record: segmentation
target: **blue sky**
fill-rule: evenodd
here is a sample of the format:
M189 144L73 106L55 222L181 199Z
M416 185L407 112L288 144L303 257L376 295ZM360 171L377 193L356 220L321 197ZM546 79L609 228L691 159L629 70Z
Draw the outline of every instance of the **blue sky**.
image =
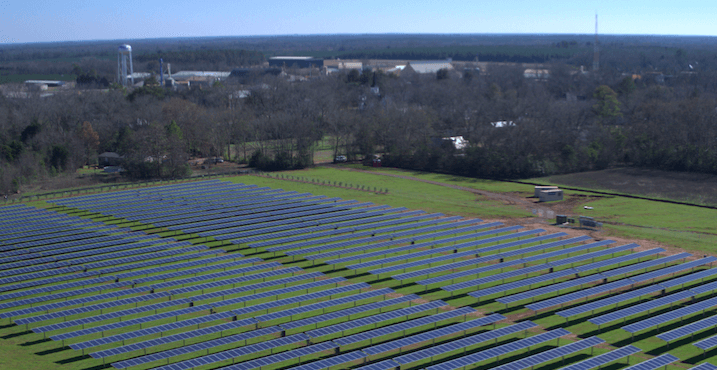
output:
M365 33L594 33L594 12L599 11L601 34L717 35L717 27L712 19L717 12L717 1L695 1L685 2L652 0L557 1L553 0L535 1L510 0L498 1L416 0L412 1L378 0L350 1L333 0L301 1L294 0L250 1L235 0L199 1L176 0L170 1L138 0L0 0L0 43L22 43L29 42L180 37Z

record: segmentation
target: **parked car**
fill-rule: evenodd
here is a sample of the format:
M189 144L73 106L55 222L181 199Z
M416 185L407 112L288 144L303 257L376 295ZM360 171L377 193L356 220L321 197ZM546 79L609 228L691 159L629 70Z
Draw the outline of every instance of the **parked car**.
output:
M336 156L335 161L335 162L339 163L341 162L345 162L347 161L347 157L343 155L338 155L340 156Z

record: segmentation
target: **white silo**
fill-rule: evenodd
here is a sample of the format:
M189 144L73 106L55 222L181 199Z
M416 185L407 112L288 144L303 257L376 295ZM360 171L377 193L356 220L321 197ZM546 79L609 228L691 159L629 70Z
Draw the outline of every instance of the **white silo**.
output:
M131 85L135 84L134 83L133 75L132 54L132 49L130 45L125 44L118 47L118 82L123 86L128 86L128 80L131 80ZM129 75L128 73L127 62L129 58Z

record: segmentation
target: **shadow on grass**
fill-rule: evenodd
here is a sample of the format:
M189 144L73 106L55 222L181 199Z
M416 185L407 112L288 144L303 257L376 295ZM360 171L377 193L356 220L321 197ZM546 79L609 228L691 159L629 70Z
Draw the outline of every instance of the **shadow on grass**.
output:
M50 338L43 338L38 340L32 341L30 341L20 344L20 346L30 346L48 342L52 341L52 339Z
M702 354L694 356L683 361L684 362L688 364L696 364L701 361L703 361L703 360L714 356L717 355L717 348L707 351Z
M54 348L42 351L37 352L34 354L41 356L43 356L61 352L64 351L72 349L68 346L64 346L62 347Z
M0 330L3 329L4 329L16 326L16 324L12 323L5 325L0 325Z
M0 337L2 339L10 339L25 335L32 334L34 333L30 330L26 330L28 331L24 331L16 333L9 334L4 336Z
M86 368L82 369L83 370L95 370L108 369L113 367L109 364L101 364L103 365L99 365Z
M68 364L80 361L87 359L91 359L92 357L88 354L84 354L86 355L81 355L57 361L54 363L65 365L63 364ZM106 366L112 366L108 364L106 365L101 365L103 369Z

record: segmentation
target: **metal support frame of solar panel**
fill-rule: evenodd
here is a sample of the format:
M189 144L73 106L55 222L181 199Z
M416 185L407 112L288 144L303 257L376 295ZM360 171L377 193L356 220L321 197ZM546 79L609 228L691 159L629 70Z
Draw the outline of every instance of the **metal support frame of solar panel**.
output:
M274 252L296 249L319 244L325 244L320 247L301 249L289 255L294 255L299 252L311 253L315 251L338 248L356 244L365 243L380 240L390 239L402 236L395 234L376 236L376 234L385 233L390 233L405 229L415 229L409 231L414 233L427 232L444 229L452 226L449 222L462 219L461 215L442 219L437 219L393 226L382 229L377 229L359 232L353 229L337 229L326 232L328 236L332 234L341 233L346 235L342 235L317 239L322 235L310 234L293 238L297 240L305 240L302 242L289 244L271 248L267 248L267 251ZM345 239L357 239L339 243L332 243ZM443 222L447 222L443 225L431 226ZM459 227L462 223L457 223L458 225L453 227ZM358 239L366 236L370 238ZM477 223L481 221L476 221L472 223ZM408 235L414 235L410 233Z
M434 218L443 216L443 213L427 214L420 210L414 211L404 212L400 214L389 215L372 218L349 221L331 225L324 225L299 229L288 229L282 227L275 230L267 231L267 234L262 234L231 240L231 244L245 244L255 241L268 240L263 242L248 244L249 248L258 248L287 243L303 239L309 236L313 237L319 235L323 232L332 233L336 233L376 228L401 224L424 220L428 218ZM266 248L267 251L273 252L278 251L272 248ZM298 234L306 234L304 235L292 236Z
M717 298L713 298L698 302L655 316L624 326L620 328L632 334L655 327L673 320L681 319L685 316L703 312L712 309L717 303Z
M561 368L561 370L590 370L624 358L635 354L641 352L640 349L631 345L627 345L605 353L595 356L574 364Z
M105 317L117 315L123 316L131 314L134 309L128 309L114 312L109 314L102 314L61 323L38 327L38 331L44 332L48 330L56 330L52 328L63 328L76 326L80 324L105 320ZM138 297L97 304L66 310L67 313L83 313L95 311L113 307L118 307L137 302ZM207 299L220 298L224 295L237 293L252 289L230 289L186 298L175 299L178 301L183 301L200 302ZM269 297L275 294L284 294L304 290L306 286L305 284L267 292L258 298L252 297L247 297L246 300L257 299L264 297ZM84 330L85 329L66 332L53 336L53 340L62 340L93 333L94 329ZM273 285L279 285L304 280L322 275L319 273L313 273L314 276L302 276L276 280ZM151 299L166 297L171 298L173 291L165 292L152 293L156 298ZM270 284L262 283L261 286L270 286ZM46 315L61 314L59 312ZM327 281L327 285L333 283Z
M77 343L71 344L70 347L76 350L80 350L130 339L138 338L152 334L163 333L166 331L189 327L229 318L234 318L251 308L255 310L263 310L262 305L256 305L236 310L217 312L207 315L179 321L167 324L141 329L116 335L99 338ZM310 293L311 299L331 296L335 294L366 288L369 285L364 283L355 284L313 293ZM295 297L292 299L284 299L284 304L301 302L300 297ZM69 333L64 333L61 335L50 337L54 340L64 340ZM246 318L244 322L257 322L252 318ZM79 331L85 335L85 331Z
M338 278L334 278L317 282L277 289L262 293L240 297L239 298L245 302L267 297L272 297L291 292L299 292L308 288L319 287L334 284L345 280ZM65 332L51 336L52 340L64 340L83 336L95 333L101 333L107 330L115 329L128 326L122 322L118 322L105 325ZM244 291L249 291L252 289L244 289L238 288L230 289L219 292L214 292L186 298L196 303L212 298L222 298L222 301L211 302L209 305L215 308L222 306L222 302L240 300L235 298L224 299L222 296L228 292L232 294ZM165 331L166 326L160 326L158 330L157 327L135 330L130 334L126 333L109 337L102 338L103 343L109 343L119 340L144 336L147 333L152 333ZM192 320L185 320L179 323L177 327L183 327L181 323L187 323L191 324ZM93 341L89 341L88 347L77 346L84 348L89 348L95 346ZM164 292L168 296L174 296L174 291ZM320 276L313 272L313 277L307 276L307 278L313 278ZM280 282L274 280L273 285L280 285ZM236 312L226 311L231 313L231 316L236 316ZM294 282L300 281L300 278L293 278ZM261 283L262 286L272 286L269 284ZM286 282L293 279L280 279ZM257 286L260 284L253 284Z
M666 368L666 366L674 362L678 361L680 359L670 354L666 353L639 363L635 365L626 368L623 370L656 370L662 368Z
M565 294L560 296L529 304L524 306L530 310L537 311L542 309L565 304L580 299L587 299L591 296L598 294L609 292L613 290L633 286L635 282L629 279L623 279L574 292ZM642 270L659 265L665 264L690 256L689 252L677 255L668 256L643 262L612 270L602 271L600 274L608 278Z
M606 341L594 336L548 350L528 357L495 367L492 369L499 370L516 370L532 368L543 364L549 361L553 361L600 344L604 343Z
M622 319L623 320L630 316L652 310L667 305L671 306L681 300L693 297L696 293L690 290L685 290L653 300L616 311L611 312L588 320L592 323L599 326ZM669 288L681 285L680 282L668 281L654 286L648 287L632 292L627 292L607 299L602 307L605 307L614 303L616 305L627 300L635 298L639 298L646 293L648 294L663 291ZM709 283L710 287L702 286L702 290L709 289L717 290L717 282ZM619 301L618 297L623 299ZM698 276L693 279L698 279Z
M361 265L364 259L384 256L401 252L414 250L418 248L432 248L432 250L413 253L402 255L408 258L418 257L447 252L454 252L459 249L472 247L502 240L522 237L535 234L544 231L540 229L536 230L531 230L482 239L470 241L443 247L436 247L437 245L456 242L467 239L471 239L488 235L506 233L524 228L521 226L510 226L471 234L467 234L438 240L389 249L382 251L371 252L325 261L326 264L335 265L358 260ZM370 265L362 265L362 267L369 267L381 264L380 260L369 261ZM315 256L304 256L304 258L310 260L315 259Z
M92 358L99 358L132 352L138 350L145 350L157 346L198 337L211 333L215 333L233 327L230 325L221 324L216 327L209 327L187 332L162 337L101 351L91 353ZM336 306L350 302L354 302L387 294L394 291L389 289L385 289L379 292L376 291L363 293L310 305L314 307L304 309L306 312L317 309L323 305L326 308ZM141 357L130 360L134 366L164 358L173 357L177 355L170 352L166 353L170 357L159 357L155 355ZM269 314L278 317L289 317L296 313L286 312ZM258 325L262 320L252 317ZM282 324L281 331L287 330Z
M685 277L677 279L664 281L635 291L629 291L621 294L585 304L565 310L556 312L557 316L568 318L618 304L634 298L639 298L646 294L652 293L676 286L682 286L687 282L701 280L705 277L716 273L708 270L709 274L704 273L692 274L693 276ZM668 267L651 272L637 275L628 278L633 284L642 283L653 280L657 277L675 273L690 268L698 267L707 263L711 263L716 258L704 258L699 260L689 262L685 264ZM644 305L639 305L627 310L633 314L638 313L631 310L637 310ZM644 304L649 308L651 304L658 304L654 301Z
M265 366L287 361L304 358L307 356L330 350L334 350L338 347L330 341L321 343L310 345L296 349L286 351L235 364L222 368L224 370L245 370L259 368ZM237 349L208 355L194 361L190 360L155 368L154 370L184 370L208 363L214 363L226 360L230 360L245 354L241 347ZM273 347L261 347L262 351ZM226 352L231 352L236 351L230 354L223 354ZM263 344L259 342L257 345Z
M298 224L310 221L317 221L313 226L317 223L330 223L339 221L344 216L357 215L382 210L386 213L397 211L388 206L376 206L368 207L369 203L354 204L348 210L342 210L338 208L329 209L322 213L318 214L313 211L304 215L298 214L259 218L254 219L242 226L224 228L217 230L202 232L198 234L203 237L214 237L218 240L231 239L235 237L235 233L243 231L288 224ZM228 234L222 239L218 239L215 237L223 234Z
M582 288L582 285L604 279L606 277L598 273L552 285L534 289L528 291L502 297L496 299L496 301L507 305L508 304L531 298L534 300L538 296L551 293L559 294L561 290L577 287ZM612 262L603 264L601 267L621 262L624 262L630 259L639 258L659 253L665 251L661 248L655 248L655 249L613 258L602 262ZM576 267L574 270L581 271L580 267ZM620 260L618 262L614 260Z
M572 268L568 269L530 278L508 283L495 286L469 293L468 294L473 297L479 299L486 296L498 293L505 293L510 290L527 287L532 290L532 285L541 283L574 274L577 278L579 270ZM554 261L546 264L550 269L574 263L582 258L586 259L590 259L598 256L622 252L633 249L637 246L635 243L582 255L566 259ZM606 279L603 275L598 277L593 277L591 281ZM587 267L588 271L594 269ZM568 275L562 272L567 271ZM582 265L589 266L592 264ZM581 284L585 283L583 280Z
M265 232L264 230L280 226L285 227L285 230L299 228L325 226L330 228L334 225L343 222L366 219L383 216L384 215L406 211L406 207L392 208L386 206L370 207L365 213L359 210L342 212L346 214L339 216L334 215L331 219L312 219L305 218L298 222L288 223L284 221L268 222L259 227L253 225L235 230L230 234L212 236L217 240L230 240L238 237L261 234Z
M440 276L419 281L417 283L425 286L450 280L452 285L455 279L473 276L479 277L480 273L491 271L498 269L502 270L507 267L518 265L525 265L528 263L545 259L543 254L533 256L529 257L476 268ZM508 257L534 252L565 245L572 244L573 240L568 239L566 240L543 244L507 252L479 257L480 262L486 262L494 260L502 260ZM550 257L567 253L571 253L578 252L608 245L614 243L614 241L606 240L577 246L561 250L548 253ZM548 268L553 267L560 266L559 259L558 262L550 263L544 263ZM456 264L452 264L443 271L447 271L451 268L455 268ZM485 251L485 248L481 250Z
M427 277L431 274L469 266L493 260L493 256L489 255L490 256L478 257L474 259L450 263L450 264L432 267L415 271L404 273L392 276L393 279L401 281L408 279L420 277ZM465 251L448 255L436 257L398 265L395 267L402 267L405 269L426 264L431 264L435 262L440 262L460 258L468 257L476 255L476 251ZM547 245L552 245L552 247L571 244L591 239L588 235L582 237L572 238L544 244ZM521 250L511 251L512 252L499 253L495 255L497 259L503 258L504 259ZM567 249L547 253L552 255L554 252L556 255L566 253ZM532 257L525 258L520 261L529 261Z
M169 230L180 231L187 233L198 233L202 236L212 236L206 233L216 232L217 235L222 233L220 229L228 229L260 223L290 219L302 218L304 216L322 215L326 213L349 210L359 207L366 207L374 205L370 202L361 203L353 200L310 206L299 210L293 209L287 210L290 212L271 212L250 214L241 216L231 217L226 219L203 221L185 225L180 225L168 227Z
M544 343L551 340L555 340L571 333L564 329L557 329L551 331L539 334L478 352L466 355L435 365L427 367L426 369L435 370L455 369L481 362L489 359L493 359L505 354L520 350L529 349L533 346ZM404 364L408 363L410 354L393 358L394 361ZM452 347L452 351L458 349ZM435 353L440 355L440 352Z

